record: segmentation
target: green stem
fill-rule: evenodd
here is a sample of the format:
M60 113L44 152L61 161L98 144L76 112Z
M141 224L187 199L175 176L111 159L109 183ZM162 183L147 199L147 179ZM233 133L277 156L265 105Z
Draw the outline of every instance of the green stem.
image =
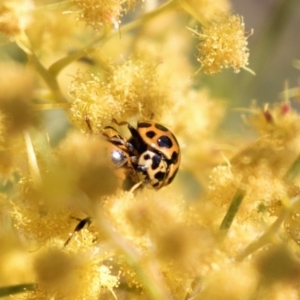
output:
M34 66L37 71L41 76L44 80L54 95L54 98L55 102L62 103L60 102L66 103L67 101L63 95L62 95L58 84L55 76L52 75L41 63L37 58L34 52L30 53L32 54L28 54L27 53L29 62L31 62Z
M94 51L101 45L105 44L110 39L120 34L119 30L114 30L109 33L102 36L96 39L92 42L86 47L75 52L70 55L59 60L49 67L49 71L56 77L61 71L64 68L74 61L75 61L82 57L92 53ZM161 14L166 11L170 10L172 8L177 6L178 0L172 0L159 7L155 10L148 13L144 15L140 18L121 27L121 33L125 33L130 31L144 24L150 20Z
M298 156L290 168L287 172L284 178L289 183L291 183L297 176L300 172L300 155L298 155Z
M11 297L11 295L28 291L32 291L36 289L36 284L30 283L28 284L22 284L9 286L3 287L0 288L0 297Z
M33 110L36 111L42 111L47 110L47 111L56 109L61 110L68 110L70 107L69 103L43 103L41 104L34 104L33 106Z
M156 9L142 16L141 18L127 24L123 27L121 28L122 32L127 32L132 30L140 26L156 17L165 12L171 9L172 9L178 5L178 0L172 0L160 6ZM114 36L115 35L119 32L114 32Z
M33 65L35 69L44 80L50 89L52 93L54 96L54 101L66 103L67 101L61 92L55 76L52 75L41 63L37 57L33 49L30 41L26 32L22 32L19 37L20 38L16 39L16 44L26 53L28 58L28 62L32 64Z
M299 204L300 200L300 196L297 196L292 199L289 207L284 207L281 212L281 213L275 222L257 239L247 246L245 250L244 250L236 257L236 261L241 261L247 257L249 255L253 253L264 246L270 243L279 241L278 233L280 228L282 224L286 219L292 212L295 207L300 205Z
M79 59L84 56L86 56L90 54L95 51L97 46L102 45L109 40L112 36L110 35L105 35L95 40L89 45L84 48L80 49L69 55L59 60L52 64L49 68L49 72L55 77L66 67L73 62Z
M235 196L233 198L229 208L221 224L219 229L223 231L228 231L238 211L243 199L245 195L245 193L243 190L239 189L236 192Z
M149 299L158 300L169 300L173 299L168 289L158 265L154 257L143 257L133 244L128 242L115 228L112 223L102 211L98 211L95 219L94 220L95 223L101 231L106 233L111 239L116 246L123 252L126 257L129 264L135 271L143 283L146 292Z
M204 26L207 26L208 23L205 20L193 7L184 0L179 0L179 5L189 14L194 18L201 24Z
M73 3L73 1L71 0L67 0L59 2L58 2L46 5L41 6L37 6L35 9L35 11L55 11L59 9L61 9L67 7Z

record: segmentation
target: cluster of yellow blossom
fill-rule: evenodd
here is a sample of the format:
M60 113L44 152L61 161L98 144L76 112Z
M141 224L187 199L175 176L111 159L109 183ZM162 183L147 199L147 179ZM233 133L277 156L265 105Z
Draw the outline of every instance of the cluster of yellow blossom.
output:
M246 120L251 124L259 131L261 135L258 140L241 151L228 162L226 166L219 166L214 169L211 175L209 198L216 204L216 208L219 212L217 222L221 225L221 220L224 216L220 213L225 210L225 206L228 210L238 190L242 191L242 202L236 214L236 222L231 230L236 233L242 230L241 234L247 230L241 224L246 224L248 228L253 226L252 230L254 234L258 234L265 225L261 220L270 225L286 208L292 205L291 199L293 199L299 195L299 187L294 180L295 164L297 164L300 146L299 141L299 126L300 116L287 102L283 102L272 108L259 109L254 106L251 116ZM297 233L299 229L295 222L297 214L297 208L291 216L286 218L285 226L293 238L297 240ZM240 239L240 245L236 248L231 250L235 253L243 247L242 241L246 236ZM255 237L248 235L248 242Z
M137 60L139 61L128 61L120 66L109 66L107 72L107 77L102 79L100 75L95 75L91 73L77 74L70 88L70 93L74 100L71 107L71 120L79 127L86 132L88 129L85 123L85 117L87 114L93 125L93 131L98 132L106 125L110 124L112 119L121 120L125 120L133 116L138 115L144 119L150 119L152 118L159 119L163 111L167 107L168 97L163 86L160 86L160 81L158 77L155 64Z
M207 74L214 74L219 72L224 68L233 68L235 72L239 72L241 68L246 67L248 63L249 53L247 46L247 38L245 35L245 31L243 19L237 15L228 15L230 16L221 17L216 20L213 20L207 27L203 27L200 32L195 33L200 40L198 47L199 52L198 59L201 65L201 69Z
M113 25L115 28L119 28L120 19L123 15L125 13L134 8L142 0L109 0L100 3L96 0L71 0L78 9L74 11L77 13L77 19L80 20L85 21L87 25L92 27L97 30L101 29L104 26L109 26Z
M19 34L29 27L32 21L32 13L34 9L34 2L30 0L5 0L0 3L0 33L8 36L13 37Z

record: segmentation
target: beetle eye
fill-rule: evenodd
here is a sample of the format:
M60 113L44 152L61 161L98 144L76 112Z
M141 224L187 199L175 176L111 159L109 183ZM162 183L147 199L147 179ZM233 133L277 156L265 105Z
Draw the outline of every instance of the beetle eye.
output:
M128 161L125 155L125 153L121 150L114 150L110 153L110 157L113 164L116 168L119 168L125 165Z
M141 165L137 165L136 170L137 168L137 171L144 173L146 173L147 169L147 166Z

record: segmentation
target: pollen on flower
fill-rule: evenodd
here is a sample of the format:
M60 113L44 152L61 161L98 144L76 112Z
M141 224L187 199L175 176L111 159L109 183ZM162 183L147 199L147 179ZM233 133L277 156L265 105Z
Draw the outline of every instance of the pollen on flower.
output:
M25 30L32 21L32 12L34 8L34 4L32 0L3 0L0 5L0 33L5 34L10 37L13 37L17 35L21 32Z
M300 116L290 103L283 101L285 102L278 103L272 106L266 105L262 108L258 108L254 103L251 108L251 114L246 120L247 123L254 127L258 131L260 135L265 136L269 136L269 140L278 146L286 145L289 143L295 144L299 144L297 137L300 132Z
M230 166L216 166L212 171L210 176L209 191L208 197L212 202L216 204L216 213L217 212L224 209L224 207L228 207L228 206L236 191L237 178L233 174Z
M239 72L240 69L247 66L248 62L249 54L247 46L247 36L245 36L245 30L243 20L239 15L230 15L225 17L219 18L215 21L211 22L207 27L203 27L200 32L196 32L196 37L200 38L200 43L198 46L199 53L197 58L201 65L203 72L210 75L220 72L224 68L233 68L235 72Z
M221 207L229 209L234 200L235 194L238 189L242 189L245 194L242 199L242 203L236 215L236 219L238 223L245 222L247 219L248 227L251 222L257 229L257 221L263 217L266 223L274 221L274 217L278 216L288 204L290 199L298 195L299 191L296 184L291 185L287 179L286 174L297 159L299 155L299 117L295 111L286 102L276 105L273 109L267 106L263 109L255 109L253 114L248 118L248 123L258 129L261 135L259 139L243 150L238 152L230 161L230 171L226 171L229 167L219 167L215 168L211 176L210 189L208 196L216 206L216 210L220 210ZM285 221L285 229L289 236L298 243L299 239L298 212L295 208L295 212ZM231 233L236 226L233 224L231 228Z
M36 182L29 176L23 177L18 184L19 190L19 201L11 202L12 208L12 216L15 221L15 225L28 241L34 241L38 244L44 244L50 239L61 245L65 242L69 235L74 229L76 222L73 218L84 218L87 216L83 212L83 206L87 206L89 202L83 197L75 197L71 191L80 189L93 199L114 192L117 186L117 180L112 169L105 161L105 157L98 153L102 146L100 139L89 139L81 134L68 137L61 145L62 149L57 150L56 157L51 157L51 165L48 156L37 151L37 156L39 167L40 181ZM89 243L94 237L86 238L87 235L83 235L80 241L82 246ZM98 184L105 181L106 185Z
M26 34L30 40L30 43L36 54L40 57L50 57L54 53L58 53L61 51L66 52L66 51L70 52L80 44L79 41L75 44L70 42L71 37L73 36L75 30L76 35L80 35L82 31L86 31L84 24L80 24L73 18L68 15L63 13L63 10L52 10L42 9L45 3L40 1L35 2L37 6L33 14L33 24L39 24L39 26L29 26L26 30Z
M43 299L50 298L55 295L55 299L95 299L99 294L100 290L105 289L111 290L116 287L119 283L118 275L112 275L108 266L102 265L97 258L92 256L85 252L79 253L67 253L58 248L50 247L52 248L47 247L36 256L34 266L38 286L36 290L28 295L29 299L42 299L37 297L43 295Z
M72 179L75 186L83 191L93 200L100 198L105 195L109 195L114 193L118 186L118 180L117 175L113 172L113 168L109 161L105 152L104 141L98 137L94 139L77 133L71 133L59 146L59 151L57 151L59 163L61 167L68 171L69 174L73 174ZM100 183L105 182L105 185Z
M213 169L211 174L210 177L210 190L214 190L216 186L225 186L232 182L233 178L234 179L231 168L230 166L218 166Z
M236 216L236 220L240 221L260 219L263 214L266 219L270 218L282 208L277 204L283 201L288 197L286 184L283 178L288 166L292 163L296 155L291 152L286 157L283 153L287 150L277 149L274 145L262 137L258 142L253 144L233 157L230 162L231 166L229 167L220 166L215 168L211 176L210 189L208 197L216 204L216 210L220 210L221 207L229 207L234 199L238 189L242 189L245 193L242 203Z
M235 264L226 262L226 267L224 268L220 266L211 271L207 276L202 289L199 295L199 299L221 299L228 300L247 299L249 295L253 294L257 284L257 278L255 270L251 264L244 262L240 265L235 265ZM233 287L232 282L236 282ZM217 282L217 289L215 283Z
M99 280L101 284L102 287L105 287L109 289L113 289L115 287L119 285L119 280L118 276L112 275L111 272L110 268L104 265L103 265L101 266L100 266L98 270L99 270L100 280Z
M200 89L198 90L192 89L194 90L173 91L174 93L171 98L172 105L162 116L161 120L162 124L166 124L176 135L184 155L182 155L182 161L185 165L190 164L193 169L194 160L186 160L186 157L192 157L200 161L206 160L205 157L209 156L211 160L211 152L214 147L213 135L217 126L222 119L224 112L224 108L221 102L216 104L217 99L210 98L208 91ZM200 148L194 143L195 137L201 137L201 146ZM176 120L173 116L176 115ZM184 145L190 145L187 147Z
M169 197L167 202L162 200L168 198L168 193L162 191L159 195L153 194L153 192L145 190L140 194L138 198L129 192L119 192L106 200L103 209L115 220L116 226L118 226L120 231L132 238L135 242L143 244L145 240L149 240L147 236L143 236L143 233L151 228L155 232L160 233L161 228L160 228L162 220L167 220L170 222L165 222L172 226L172 222L184 222L185 204L181 197Z
M222 105L216 105L215 101L209 97L208 91L204 90L191 90L185 91L176 91L172 97L173 107L164 114L161 119L162 123L167 124L180 136L181 134L185 139L189 139L191 140L198 136L204 137L210 134L218 124L218 122L222 119L222 115L224 111ZM174 114L178 116L175 121ZM180 101L180 99L184 99L184 101Z
M70 215L70 210L63 208L59 212L56 210L50 210L48 206L43 203L43 199L38 191L33 188L32 183L26 182L23 179L20 189L22 197L22 201L15 203L11 201L11 212L15 227L21 232L24 238L30 243L41 245L45 244L50 239L54 241L57 238L62 240L67 237L70 227L71 220Z
M127 192L120 192L111 197L107 198L104 204L101 208L109 218L114 222L115 230L120 233L129 241L136 251L142 255L140 263L148 270L149 260L155 265L159 262L164 278L169 285L169 287L177 298L186 293L187 284L186 280L186 276L197 276L204 273L203 269L207 270L208 266L207 258L215 248L215 242L211 231L198 224L195 217L192 221L187 215L186 205L181 196L175 197L167 191L162 190L160 194L154 193L150 190L143 190L137 195ZM123 278L129 286L138 289L143 288L145 283L140 277L138 273L129 265L127 261L119 257L118 262ZM193 264L196 259L200 263L197 265ZM148 271L151 273L151 266Z
M189 272L189 274L199 275L203 272L202 268L207 266L207 261L208 257L215 248L215 240L211 232L204 227L194 224L191 226L184 223L180 224L176 223L171 226L159 234L158 233L156 238L157 255L162 262L175 263L174 269L180 270L183 272ZM194 261L198 261L199 265L195 266Z
M85 22L89 26L97 30L101 29L104 26L109 26L113 25L115 28L119 28L120 18L130 10L134 8L142 0L109 0L100 2L96 0L71 0L76 5L78 10L76 11L77 15L76 18Z
M161 115L165 105L168 101L168 97L166 93L165 88L160 86L160 81L157 73L156 66L152 63L136 60L138 61L128 61L120 66L110 65L107 77L103 80L100 75L88 74L78 74L74 80L70 87L70 95L75 99L72 103L71 112L71 118L74 123L84 131L88 130L85 120L87 114L93 126L93 131L98 132L106 125L110 124L113 118L117 120L124 120L138 114L145 119L150 119L154 114L157 120Z

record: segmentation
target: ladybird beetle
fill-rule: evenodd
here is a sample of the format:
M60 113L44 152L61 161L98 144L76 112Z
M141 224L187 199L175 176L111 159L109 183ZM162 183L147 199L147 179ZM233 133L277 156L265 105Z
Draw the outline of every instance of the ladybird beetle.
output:
M134 161L132 159L133 167L137 174L138 179L144 183L147 187L158 189L171 183L175 177L179 168L180 162L180 148L176 138L169 129L162 125L151 121L138 121L136 129L127 122L116 123L120 125L127 124L129 130L132 136L128 140L127 145L128 153Z
M123 187L127 188L127 186L132 187L137 184L141 183L146 186L157 190L171 183L175 177L178 171L181 157L179 145L176 138L167 128L160 124L150 121L138 121L136 129L127 122L118 122L113 120L116 124L121 125L127 124L129 130L132 136L127 140L121 136L119 132L110 126L106 126L102 131L102 137L107 141L106 149L111 162L116 172L117 177L123 181ZM76 232L80 231L86 224L90 224L91 219L88 217L79 221L73 233L63 245L66 247ZM92 133L92 128L88 116L86 116L86 122L89 129Z
M178 171L180 163L180 148L176 138L170 130L161 124L151 121L138 121L136 129L126 121L120 122L113 120L113 122L119 125L127 125L132 136L127 140L121 136L119 132L111 126L107 126L102 130L102 135L107 142L106 149L110 160L113 166L116 170L116 174L123 182L127 181L131 181L131 185L139 182L146 186L157 190L171 183L175 177ZM89 128L92 132L90 120L86 116L86 121Z

